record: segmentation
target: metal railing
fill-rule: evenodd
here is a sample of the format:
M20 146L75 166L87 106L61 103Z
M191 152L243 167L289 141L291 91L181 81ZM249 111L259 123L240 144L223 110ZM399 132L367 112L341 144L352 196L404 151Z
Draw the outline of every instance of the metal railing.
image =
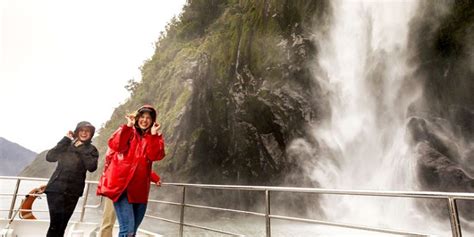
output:
M426 236L426 234L387 229L343 223L331 222L271 214L271 205L270 200L272 192L289 192L340 195L366 196L377 197L437 199L443 199L447 201L452 234L453 237L461 237L462 233L457 206L457 200L474 200L474 194L468 193L443 192L399 191L379 191L357 190L348 190L309 188L258 186L226 185L192 184L182 183L163 183L162 186L178 187L182 189L180 202L173 202L149 199L149 202L162 204L180 206L180 212L179 221L164 218L147 214L146 217L179 225L179 236L183 236L185 226L233 236L243 236L243 235L213 228L187 223L184 221L185 208L193 208L229 212L257 216L265 218L265 231L267 237L271 237L271 219L276 219L294 221L339 227L383 233L392 234L418 236ZM255 212L199 205L186 203L186 192L187 188L197 188L219 190L253 191L258 192L262 192L265 198L265 212ZM0 193L0 196L12 196L12 199L9 210L0 210L1 211L9 211L8 217L11 223L20 209L15 210L15 204L18 196L24 196L25 194L18 194L19 187L22 180L35 181L47 181L47 179L22 177L18 177L0 176L0 180L4 179L17 180L13 194L8 194ZM91 205L87 205L88 197L91 184L97 184L97 181L86 181L86 185L84 194L84 198L80 212L80 222L83 222L84 215L87 208L99 208L102 202L101 197L99 204Z
M10 196L12 197L9 210L0 209L0 211L8 211L8 222L5 228L8 229L18 213L21 211L32 211L29 209L25 209L15 208L18 197L24 197L27 195L41 196L43 195L31 194L19 194L19 188L21 184L21 181L37 181L46 183L49 179L41 178L20 177L6 176L0 176L0 180L16 180L15 186L13 193L0 193L0 196ZM102 198L100 198L100 203L93 205L87 205L86 206L89 192L89 188L91 184L97 184L97 181L86 181L85 190L83 197L82 207L80 211L74 211L75 213L80 212L80 217L79 222L83 222L85 212L87 208L95 209L100 207L102 202ZM48 212L48 210L35 210L35 212Z
M456 200L474 200L474 194L468 193L446 192L401 191L380 191L358 190L349 190L310 188L281 187L261 186L222 185L197 184L177 183L164 183L163 186L171 186L182 187L182 199L181 203L170 202L157 200L149 200L149 202L180 206L181 207L180 220L176 221L151 215L147 215L147 217L180 225L179 236L183 236L183 227L187 226L235 236L242 236L241 234L233 233L221 230L185 223L184 218L185 207L229 212L265 217L265 231L267 237L271 237L271 219L276 219L294 221L324 225L346 228L376 232L389 234L418 236L427 236L427 234L380 228L342 223L322 221L311 219L277 215L272 215L270 201L271 193L276 192L287 192L308 193L321 194L344 195L380 197L405 198L440 199L446 200L448 205L450 224L453 237L461 237L462 234ZM186 203L186 188L198 188L220 190L255 191L262 192L265 197L265 212L255 212L206 206L189 204Z

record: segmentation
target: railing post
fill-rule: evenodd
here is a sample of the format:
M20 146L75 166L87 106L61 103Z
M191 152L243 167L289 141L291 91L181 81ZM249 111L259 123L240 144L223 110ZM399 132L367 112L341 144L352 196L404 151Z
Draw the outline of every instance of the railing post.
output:
M11 219L12 218L13 210L15 206L16 200L18 194L18 190L20 185L21 179L17 179L17 180L13 196L12 195L12 200L11 205L9 211L8 219Z
M271 228L270 215L270 192L269 190L265 190L265 204L266 206L265 211L266 229L266 235L267 237L271 237Z
M87 208L85 208L87 203L89 190L89 183L86 183L86 186L84 198L82 205L80 220L79 222L83 222L83 220L85 213L85 209Z
M450 219L451 226L452 232L452 236L455 237L461 237L462 235L457 208L456 200L453 198L448 198L449 215Z
M183 237L184 227L184 216L185 200L186 188L187 187L183 186L182 197L181 206L180 219L180 223L179 236L182 237Z

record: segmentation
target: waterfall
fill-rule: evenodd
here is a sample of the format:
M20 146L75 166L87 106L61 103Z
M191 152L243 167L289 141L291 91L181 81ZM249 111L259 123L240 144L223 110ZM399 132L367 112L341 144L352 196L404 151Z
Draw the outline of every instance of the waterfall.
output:
M410 20L416 12L418 1L331 1L333 13L332 22L328 32L322 33L315 29L315 35L324 35L318 41L319 56L314 68L315 79L326 93L332 111L323 122L314 125L312 131L314 138L333 155L320 157L309 175L324 188L367 190L417 190L415 175L415 160L411 157L404 139L407 108L420 94L420 90L406 86L415 67L412 62L408 62L407 41ZM446 233L449 227L443 224L439 227L434 226L437 222L419 211L414 200L406 198L384 198L323 195L319 200L327 218L331 221L402 230L407 230L425 233L439 232ZM308 147L301 139L293 142L293 147Z

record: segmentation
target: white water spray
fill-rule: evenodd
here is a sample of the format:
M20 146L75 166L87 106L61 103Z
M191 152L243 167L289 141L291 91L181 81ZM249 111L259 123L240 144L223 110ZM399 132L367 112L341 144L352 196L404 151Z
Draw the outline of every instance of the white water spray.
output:
M415 13L417 1L398 2L392 1L332 1L334 14L329 34L317 45L320 51L318 65L320 66L315 73L318 82L329 95L331 114L325 122L314 126L313 133L318 142L330 148L334 158L319 158L316 168L312 172L312 178L324 188L368 190L417 190L415 176L415 161L408 153L408 147L404 139L407 106L419 95L411 90L408 94L403 87L405 81L412 73L412 67L408 64L407 41L410 20ZM418 212L412 199L398 198L380 198L326 195L321 198L321 205L324 210L328 220L332 221L377 227L427 233L440 232L445 233L445 227L433 227L435 221ZM293 146L304 147L300 140L294 142Z

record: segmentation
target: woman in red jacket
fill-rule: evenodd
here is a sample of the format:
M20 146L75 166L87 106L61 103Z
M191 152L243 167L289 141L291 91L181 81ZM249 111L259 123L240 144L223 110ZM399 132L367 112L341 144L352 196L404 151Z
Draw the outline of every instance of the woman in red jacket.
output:
M137 230L145 214L149 191L151 178L152 162L163 159L164 155L164 142L161 133L159 132L160 124L156 122L156 111L151 105L144 105L135 114L126 116L127 124L122 125L113 133L108 142L109 148L115 153L110 161L101 178L97 193L108 197L113 200L116 213L120 228L119 236L135 236Z

